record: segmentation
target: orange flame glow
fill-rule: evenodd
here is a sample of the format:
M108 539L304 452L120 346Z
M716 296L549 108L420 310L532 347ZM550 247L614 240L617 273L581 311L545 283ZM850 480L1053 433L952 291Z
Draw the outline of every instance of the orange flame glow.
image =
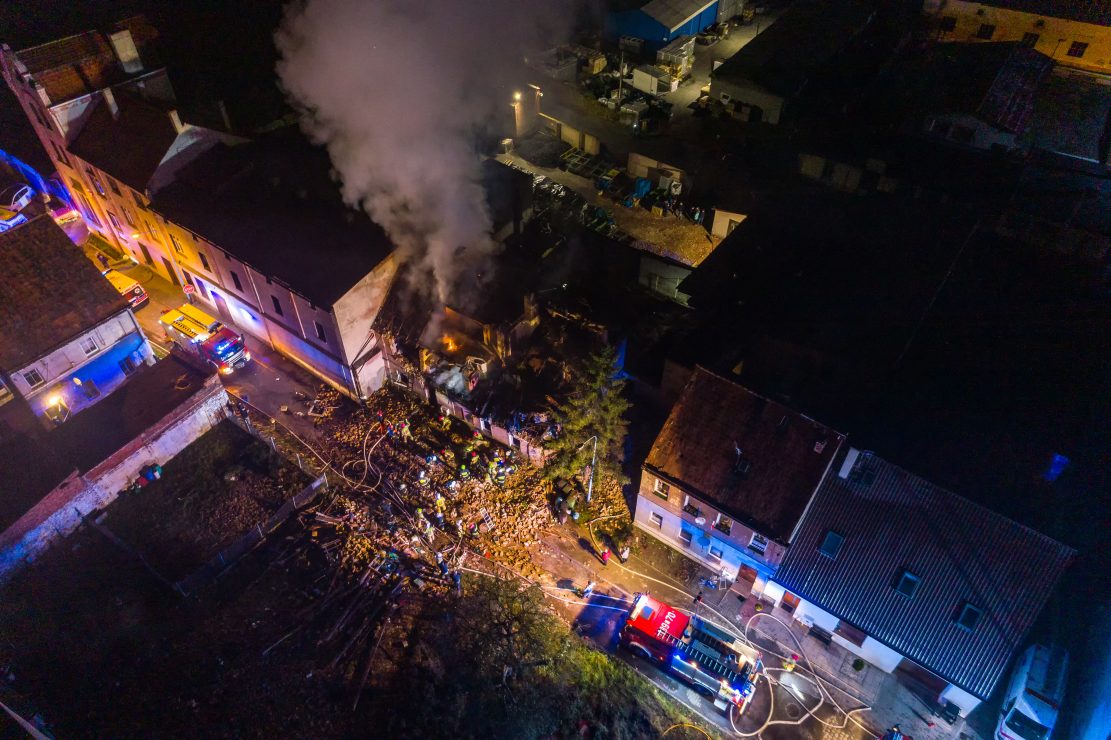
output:
M446 334L440 339L446 352L452 353L456 352L460 349L460 345L449 335Z

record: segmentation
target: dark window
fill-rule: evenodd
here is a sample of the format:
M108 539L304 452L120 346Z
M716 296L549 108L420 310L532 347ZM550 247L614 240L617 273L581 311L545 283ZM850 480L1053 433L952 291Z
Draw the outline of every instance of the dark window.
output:
M58 159L67 165L70 164L64 150L58 146L55 142L51 141L51 145Z
M983 614L982 610L968 602L964 602L961 606L954 620L958 626L968 631L974 631Z
M106 195L103 185L98 177L92 170L93 169L87 167L86 172L95 189L102 197Z
M724 534L728 535L731 533L732 521L730 518L719 515L718 519L713 526Z
M858 647L862 646L867 637L866 633L854 626L844 621L840 621L834 631L835 633Z
M121 211L123 212L125 220L132 228L137 227L133 216L129 210L125 207L121 207Z
M844 541L844 536L834 531L830 530L826 534L818 551L823 555L831 559L835 560Z
M185 251L172 232L169 232L169 236L173 247L175 251L182 255L185 255Z
M122 372L127 376L129 376L136 371L137 367L133 359L129 356L119 361L119 366Z
M651 512L649 518L652 524L658 528L662 529L663 519L662 515L655 512Z
M325 331L323 326L318 322L314 321L314 327L319 340L323 342L327 342Z
M198 256L202 265L205 270L211 271L210 265L206 256L203 252L198 252Z
M100 391L96 384L93 380L89 379L78 384L83 394L88 400L92 400L100 396Z
M242 291L242 285L240 280L236 272L230 271L231 278L236 289Z
M1076 58L1082 58L1086 52L1089 44L1084 42L1075 41L1071 45L1067 53L1068 56Z
M275 313L279 316L284 316L281 304L279 300L276 296L271 296L274 309Z
M108 219L115 230L120 236L124 235L124 231L116 216L110 212L106 212Z
M1023 38L1021 42L1023 46L1031 48L1035 47L1040 38L1040 34L1029 32L1024 34Z
M913 597L919 585L920 581L919 577L904 569L900 574L894 585L894 589L900 594L909 598Z
M38 371L34 369L23 373L23 376L25 380L31 388L35 388L41 385L45 382L42 376Z
M976 34L976 37L983 40L990 40L993 36L997 27L992 24L981 24Z
M691 531L684 529L680 531L678 539L683 545L688 547L692 544L693 536Z
M939 27L942 32L950 32L954 30L956 26L957 20L955 16L943 16L940 20Z
M109 186L113 192L117 195L121 195L121 192L116 182L110 177L107 178Z

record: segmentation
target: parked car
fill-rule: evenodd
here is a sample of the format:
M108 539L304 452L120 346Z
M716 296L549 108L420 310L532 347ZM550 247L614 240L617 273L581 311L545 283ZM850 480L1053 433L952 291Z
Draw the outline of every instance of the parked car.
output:
M995 735L998 740L1048 740L1052 735L1063 696L1067 674L1068 655L1064 650L1040 645L1033 645L1023 652L1016 663L1003 703Z

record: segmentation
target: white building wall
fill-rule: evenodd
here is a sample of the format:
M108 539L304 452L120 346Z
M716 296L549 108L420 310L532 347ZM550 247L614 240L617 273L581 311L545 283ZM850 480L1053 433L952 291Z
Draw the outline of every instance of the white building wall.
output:
M959 707L961 716L966 716L980 704L981 700L956 686L949 684L941 693L939 699L942 703L948 701Z

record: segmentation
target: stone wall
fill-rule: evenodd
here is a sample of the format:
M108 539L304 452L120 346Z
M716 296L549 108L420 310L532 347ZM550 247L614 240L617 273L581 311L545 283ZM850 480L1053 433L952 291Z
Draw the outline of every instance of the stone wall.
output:
M180 451L224 419L226 414L227 394L216 376L210 376L197 392L140 435L82 475L75 471L0 535L0 582L8 578L25 563L32 561L57 541L71 534L90 513L108 506L138 475L141 469L152 463L164 464Z

